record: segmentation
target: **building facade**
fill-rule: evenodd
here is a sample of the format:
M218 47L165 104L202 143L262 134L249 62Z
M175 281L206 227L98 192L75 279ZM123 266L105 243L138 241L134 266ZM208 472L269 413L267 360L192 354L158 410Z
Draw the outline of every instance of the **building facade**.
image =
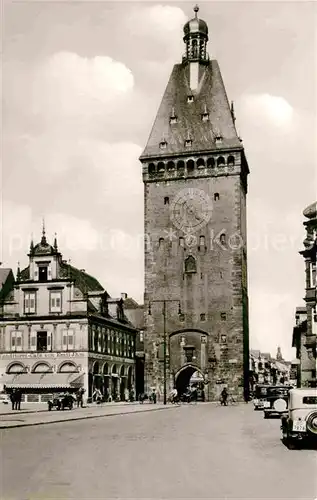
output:
M198 17L198 8L194 8L196 16L184 26L185 54L181 63L174 66L145 149L140 158L143 170L145 210L145 384L147 392L153 386L160 394L166 386L168 391L175 386L182 393L189 384L192 375L196 372L205 382L205 395L207 400L217 399L224 383L238 399L248 398L249 354L246 225L247 178L249 170L242 143L236 131L234 109L229 104L217 61L209 58L207 51L208 25Z
M47 243L44 228L41 242L34 246L31 242L28 266L21 271L18 269L16 280L1 302L0 325L0 383L8 391L19 387L25 395L26 400L31 402L46 401L52 392L65 389L74 391L82 386L86 392L86 397L91 398L96 388L106 397L111 397L116 400L125 398L127 392L135 388L135 342L137 331L125 317L122 299L112 299L96 279L63 260L55 239L53 246Z
M306 282L304 299L306 304L304 311L302 308L296 310L296 324L293 331L293 345L296 349L296 357L298 360L298 383L299 387L316 387L316 352L317 346L316 342L317 330L317 313L316 309L317 295L316 267L317 245L317 201L305 208L303 213L305 219L304 225L306 232L306 236L304 240L304 250L300 251L305 261L305 272Z
M283 359L280 347L278 347L275 358L269 353L263 353L259 350L250 350L250 390L254 391L256 384L279 385L292 385L291 374L291 362Z

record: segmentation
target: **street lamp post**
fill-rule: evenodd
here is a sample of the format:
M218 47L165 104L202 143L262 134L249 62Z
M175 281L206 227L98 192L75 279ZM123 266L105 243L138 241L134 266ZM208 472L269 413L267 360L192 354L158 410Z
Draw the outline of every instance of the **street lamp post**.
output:
M180 300L176 299L165 299L161 300L155 300L149 301L149 307L148 312L151 316L151 303L162 303L163 305L162 316L163 314L163 381L164 401L164 405L168 404L167 403L167 342L166 319L166 304L169 302L178 302L179 308L178 314L181 314Z

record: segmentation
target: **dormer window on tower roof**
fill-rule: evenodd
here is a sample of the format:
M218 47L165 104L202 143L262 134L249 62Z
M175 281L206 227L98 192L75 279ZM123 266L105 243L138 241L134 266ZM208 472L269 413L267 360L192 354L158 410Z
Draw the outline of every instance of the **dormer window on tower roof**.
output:
M194 100L194 96L192 95L188 95L187 97L187 101L188 103L192 103Z
M206 104L203 112L201 116L202 121L205 122L209 121L209 114Z
M172 108L172 112L170 116L170 124L174 124L177 123L177 115L176 115L174 107Z
M167 141L163 138L160 143L159 145L160 149L166 149L167 145Z
M184 142L185 147L191 147L193 142L192 138L189 135L185 140L185 144Z

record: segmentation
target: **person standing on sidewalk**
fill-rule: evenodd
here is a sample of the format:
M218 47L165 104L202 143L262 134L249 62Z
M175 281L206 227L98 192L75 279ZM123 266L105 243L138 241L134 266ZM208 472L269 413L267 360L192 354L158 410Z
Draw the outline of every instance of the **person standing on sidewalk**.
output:
M16 391L17 390L13 389L10 394L10 398L12 406L12 410L15 410L16 402Z
M16 392L16 397L15 395L16 401L15 400L16 410L21 410L22 391L20 390L22 389L18 389Z

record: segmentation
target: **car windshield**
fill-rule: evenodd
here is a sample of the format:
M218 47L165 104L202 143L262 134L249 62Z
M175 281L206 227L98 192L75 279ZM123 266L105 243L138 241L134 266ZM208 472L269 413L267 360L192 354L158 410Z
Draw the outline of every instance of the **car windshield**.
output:
M303 404L313 405L317 405L317 396L305 396L307 397L303 397Z
M256 387L255 396L258 398L262 398L267 396L267 387L256 386L258 387Z
M267 391L268 395L269 396L273 397L275 396L280 397L284 397L288 395L289 390L288 388L278 387L272 387L267 389L269 390Z

